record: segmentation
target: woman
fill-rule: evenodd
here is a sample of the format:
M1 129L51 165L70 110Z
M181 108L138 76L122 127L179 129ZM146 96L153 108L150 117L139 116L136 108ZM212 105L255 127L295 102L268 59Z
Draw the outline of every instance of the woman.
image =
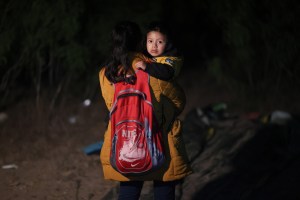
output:
M152 97L155 114L162 128L165 147L166 161L163 167L146 175L135 177L127 177L114 170L110 163L111 137L111 123L109 122L104 137L104 141L100 156L105 179L120 181L119 199L139 199L140 194L143 185L143 181L154 181L154 199L175 199L175 184L191 173L191 169L187 161L187 157L181 133L182 125L180 120L175 118L182 112L185 105L185 97L184 92L177 87L175 83L160 80L150 76L150 87L152 91ZM109 111L112 107L114 95L114 83L122 81L131 84L134 80L133 62L142 55L136 53L141 37L141 33L137 24L129 21L123 21L116 25L112 32L112 38L113 46L112 53L106 64L99 72L99 78L102 95Z

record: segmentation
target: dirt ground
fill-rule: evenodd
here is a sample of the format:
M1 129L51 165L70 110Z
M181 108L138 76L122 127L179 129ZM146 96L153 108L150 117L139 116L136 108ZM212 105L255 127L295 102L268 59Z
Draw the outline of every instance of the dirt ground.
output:
M90 106L84 107L81 100L71 100L63 107L56 108L54 116L46 114L49 110L49 105L40 103L37 109L35 101L25 100L20 102L14 106L2 112L7 115L7 120L0 122L0 166L3 166L0 170L0 199L5 200L25 200L29 199L48 200L67 200L71 199L80 200L109 199L113 199L117 192L117 183L113 181L104 180L99 159L99 155L84 155L83 148L91 144L102 140L105 127L106 108L104 106L103 100L99 96ZM204 106L211 103L218 102L229 102L231 98L224 88L218 86L210 79L202 79L196 74L191 72L184 74L181 83L187 95L187 104L185 109L180 118L184 119L185 114L196 106ZM150 183L146 183L142 193L146 199L149 194Z

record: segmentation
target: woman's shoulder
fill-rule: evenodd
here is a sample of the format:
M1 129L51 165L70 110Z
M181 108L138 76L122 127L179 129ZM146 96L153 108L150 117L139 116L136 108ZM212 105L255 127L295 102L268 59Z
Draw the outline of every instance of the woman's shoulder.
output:
M105 74L106 69L107 68L104 67L100 68L98 76L101 86L108 85L110 85L111 84L109 80L108 79Z
M101 67L99 71L99 79L101 77L105 77L105 67Z
M105 67L100 67L99 74L101 73L101 74L105 72Z
M168 64L172 64L174 62L181 62L183 61L183 57L181 56L158 56L160 57L155 57L156 62Z

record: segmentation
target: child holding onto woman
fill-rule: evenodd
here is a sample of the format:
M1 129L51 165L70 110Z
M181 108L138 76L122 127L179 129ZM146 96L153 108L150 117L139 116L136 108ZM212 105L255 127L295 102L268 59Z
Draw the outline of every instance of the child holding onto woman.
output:
M138 54L137 58L134 60L133 65L136 69L141 69L148 73L151 76L161 80L170 82L171 83L184 93L182 89L175 79L178 75L183 64L183 58L180 54L177 48L175 47L171 32L169 28L164 22L154 21L149 24L147 28L146 33L144 40L144 49L143 54ZM164 102L169 102L164 104L165 111L164 114L166 116L179 116L180 112L171 108L175 105L171 103L168 100ZM185 96L180 96L183 98L177 100L181 102L186 102ZM164 117L169 124L168 117Z
M162 136L164 143L164 148L166 151L166 157L165 164L159 169L148 174L139 176L125 176L114 169L111 164L110 159L112 136L111 121L109 120L107 128L104 135L104 142L101 150L100 157L103 169L103 174L105 179L115 180L120 182L119 193L118 200L139 200L144 181L153 181L153 195L155 200L162 199L166 199L175 200L175 191L176 185L182 181L187 176L192 173L186 152L182 135L182 122L177 117L180 112L184 109L185 103L185 95L183 91L179 89L170 81L163 81L150 75L149 84L152 92L151 94L154 112L162 132ZM101 94L109 111L112 109L115 90L114 83L123 82L127 84L132 82L134 77L134 73L132 69L136 59L140 59L137 55L137 46L139 42L140 31L138 25L132 22L124 21L117 24L112 31L112 40L113 48L108 60L99 73L99 79L101 90ZM174 67L174 72L177 73Z
M149 24L149 25L146 31L146 35L144 45L146 48L144 51L135 62L134 65L137 69L141 69L145 71L150 75L159 79L167 81L171 80L176 77L177 77L180 71L181 67L183 63L183 59L180 55L176 47L174 46L170 31L167 26L167 25L162 22L153 22Z

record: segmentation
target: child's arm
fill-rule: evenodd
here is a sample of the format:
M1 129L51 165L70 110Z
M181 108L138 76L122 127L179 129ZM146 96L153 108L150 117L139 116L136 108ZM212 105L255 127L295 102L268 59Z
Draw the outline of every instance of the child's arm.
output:
M174 77L175 71L170 65L166 64L159 63L153 62L148 62L140 61L136 63L136 68L141 69L148 73L149 75L162 80L167 81L171 80Z

